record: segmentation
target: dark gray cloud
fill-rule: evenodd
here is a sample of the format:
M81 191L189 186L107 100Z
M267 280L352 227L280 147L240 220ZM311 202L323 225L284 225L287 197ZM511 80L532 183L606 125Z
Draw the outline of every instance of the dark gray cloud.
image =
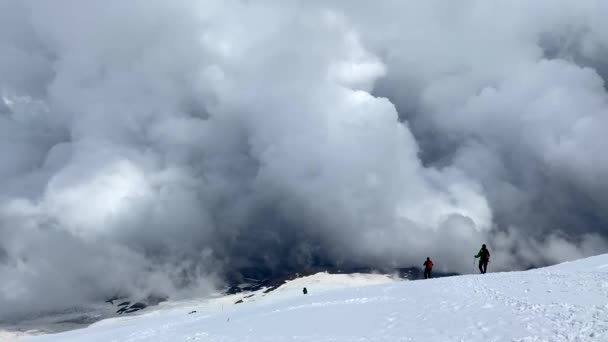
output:
M468 272L474 250L484 241L492 246L494 269L522 269L605 251L608 159L602 153L608 145L603 132L608 125L605 61L608 38L604 20L608 7L597 1L515 1L492 3L470 0L456 5L438 1L331 2L161 1L32 1L0 0L0 313L2 317L78 304L118 293L161 291L179 296L203 294L224 280L252 270L295 270L314 264L409 266L430 254L443 270Z

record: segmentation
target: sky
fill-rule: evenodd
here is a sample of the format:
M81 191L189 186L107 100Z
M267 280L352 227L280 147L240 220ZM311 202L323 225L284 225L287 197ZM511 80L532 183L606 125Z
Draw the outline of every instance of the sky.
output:
M470 274L472 257L484 242L491 249L491 270L524 269L606 252L608 231L608 158L604 153L608 145L608 96L605 82L608 77L608 4L601 0L467 1L447 4L443 1L296 1L196 0L155 1L0 0L0 319L101 300L116 294L163 293L178 297L199 296L254 269L275 272L304 269L314 265L405 267L421 264L430 255L439 270Z

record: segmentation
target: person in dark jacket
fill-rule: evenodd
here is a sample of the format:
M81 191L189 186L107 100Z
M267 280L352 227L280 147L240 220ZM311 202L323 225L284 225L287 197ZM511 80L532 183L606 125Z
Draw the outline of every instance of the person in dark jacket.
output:
M475 258L480 258L479 263L479 267L480 273L484 274L487 270L487 266L489 262L490 254L484 243L481 248L477 255L475 255Z
M428 256L426 260L423 264L424 268L425 266L424 273L424 278L426 279L431 278L431 273L433 265L433 263Z

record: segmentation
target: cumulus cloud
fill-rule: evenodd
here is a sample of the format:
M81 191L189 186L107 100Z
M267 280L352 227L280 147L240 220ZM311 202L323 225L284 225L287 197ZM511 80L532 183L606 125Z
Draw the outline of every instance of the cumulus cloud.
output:
M604 252L607 202L605 176L608 162L602 153L608 143L603 131L608 119L605 17L608 7L597 1L515 1L490 3L472 0L452 5L437 1L371 3L360 1L260 1L59 1L51 2L0 0L0 265L0 318L39 310L50 310L120 294L149 292L202 294L227 279L238 279L252 270L266 273L297 270L314 265L364 265L384 267L417 265L428 254L443 271L469 272L471 257L482 242L490 245L495 269L521 269Z

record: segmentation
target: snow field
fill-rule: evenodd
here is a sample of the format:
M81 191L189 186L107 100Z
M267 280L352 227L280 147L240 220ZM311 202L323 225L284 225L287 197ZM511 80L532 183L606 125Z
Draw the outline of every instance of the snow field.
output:
M32 342L111 341L119 342L156 341L262 342L267 341L442 341L608 341L608 254L533 271L472 275L417 281L393 281L388 277L378 275L362 276L336 275L320 274L295 280L264 296L260 292L238 304L232 303L251 294L241 294L202 301L171 303L139 316L123 317L99 322L85 329L27 339ZM306 285L310 293L304 296L300 290Z

